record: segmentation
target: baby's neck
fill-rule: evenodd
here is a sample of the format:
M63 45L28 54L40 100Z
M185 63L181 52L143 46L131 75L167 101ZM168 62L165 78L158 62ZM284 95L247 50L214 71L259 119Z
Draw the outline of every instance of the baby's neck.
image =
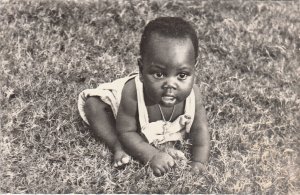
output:
M147 110L149 118L149 122L153 122L159 120L163 120L163 118L159 108L158 104L151 104L150 106L146 105ZM173 121L181 115L184 114L185 102L181 102L177 104L176 104L173 115L171 121L171 122ZM173 111L173 107L162 107L161 105L161 109L163 113L165 118L167 121L169 120L171 116Z

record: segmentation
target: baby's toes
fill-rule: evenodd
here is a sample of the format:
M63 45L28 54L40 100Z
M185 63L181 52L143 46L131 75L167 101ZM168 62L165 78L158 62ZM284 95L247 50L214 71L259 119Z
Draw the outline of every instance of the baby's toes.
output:
M118 167L122 165L122 162L118 160L116 162L116 159L113 165L114 167Z
M120 167L129 163L131 158L129 158L131 157L127 155L123 155L117 158L115 158L113 166L116 167Z
M131 159L130 156L126 156L128 155L124 156L123 156L122 160L121 158L122 164L128 164L129 163Z

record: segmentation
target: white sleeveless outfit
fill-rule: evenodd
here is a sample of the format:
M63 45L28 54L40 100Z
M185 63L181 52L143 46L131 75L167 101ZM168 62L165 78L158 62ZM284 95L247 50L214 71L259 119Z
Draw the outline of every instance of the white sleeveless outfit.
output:
M150 123L148 114L144 99L143 84L140 80L139 74L133 73L127 77L121 78L114 81L110 83L103 83L98 87L94 89L87 89L83 91L79 94L78 107L80 115L85 122L89 124L87 120L86 116L84 112L84 106L86 99L90 96L96 96L100 97L102 101L111 106L115 118L116 118L121 99L122 91L125 83L131 79L135 79L136 88L137 94L138 110L139 122L141 129L141 131L147 139L149 143L157 144L161 144L170 141L183 140L185 133L189 133L191 127L194 119L195 111L195 97L193 89L190 94L185 101L185 106L184 113L172 122L166 122L162 120L155 121ZM168 128L164 128L165 125Z

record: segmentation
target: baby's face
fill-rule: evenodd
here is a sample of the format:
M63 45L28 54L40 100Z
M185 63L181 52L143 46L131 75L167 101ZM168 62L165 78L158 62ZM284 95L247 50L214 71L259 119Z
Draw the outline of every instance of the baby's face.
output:
M140 65L144 87L145 98L152 104L158 104L169 107L185 100L191 92L194 83L195 71L195 54L193 44L189 38L168 38L156 33L151 35L147 48Z

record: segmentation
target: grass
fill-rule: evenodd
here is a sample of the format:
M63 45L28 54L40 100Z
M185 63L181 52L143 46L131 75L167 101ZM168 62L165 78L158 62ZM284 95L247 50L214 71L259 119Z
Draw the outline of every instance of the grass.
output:
M295 194L300 193L300 159L299 154L300 138L299 134L300 118L300 72L299 59L300 53L300 4L296 1L146 1L49 1L20 1L15 0L0 2L0 74L1 88L0 99L1 103L0 160L0 193L246 193ZM194 24L199 36L200 64L197 70L197 84L201 87L209 122L211 138L211 152L209 165L207 171L199 175L190 174L188 165L177 166L174 171L162 177L155 177L147 167L135 162L119 171L111 167L111 153L105 146L91 136L88 128L80 118L77 109L77 96L83 89L96 87L100 82L107 82L126 75L137 68L136 61L140 36L143 28L148 21L159 16L181 16Z

